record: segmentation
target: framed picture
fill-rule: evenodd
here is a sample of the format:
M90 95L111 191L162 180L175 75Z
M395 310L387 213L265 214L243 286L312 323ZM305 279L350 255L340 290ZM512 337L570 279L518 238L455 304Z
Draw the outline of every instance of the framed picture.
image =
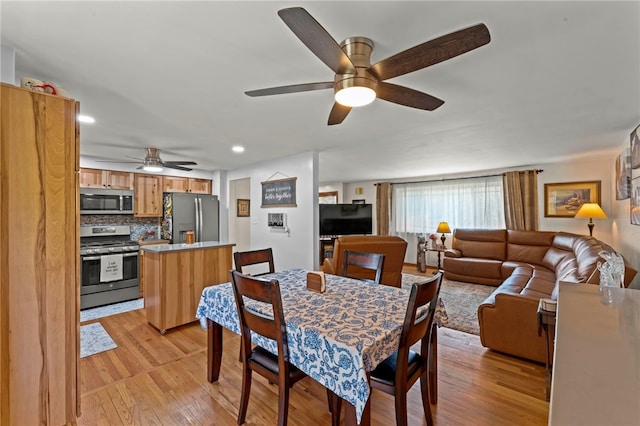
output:
M630 197L631 176L629 148L625 148L616 159L616 168L615 172L616 186L616 200L622 200Z
M630 223L636 225L640 225L640 177L631 180L630 209Z
M237 217L249 217L250 215L250 200L248 199L237 199Z
M576 213L583 203L590 202L601 204L601 181L589 181L585 182L550 183L544 185L544 189L545 209L544 216L549 217L570 218L574 217Z
M636 169L640 168L640 124L632 132L630 136L631 162L631 168Z

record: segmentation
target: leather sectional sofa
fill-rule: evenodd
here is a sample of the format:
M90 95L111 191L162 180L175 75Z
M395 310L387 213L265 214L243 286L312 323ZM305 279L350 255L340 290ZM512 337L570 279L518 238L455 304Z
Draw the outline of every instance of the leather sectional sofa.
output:
M599 254L602 250L615 251L610 247L590 236L559 232L465 229L456 229L453 236L452 249L446 251L443 264L444 278L459 281L498 286L496 290L478 307L481 344L486 347L505 353L539 362L546 362L546 347L544 335L538 337L537 309L540 298L556 298L558 281L594 284L599 284L598 261L603 261ZM637 272L627 264L625 278L625 286L629 284Z
M389 286L400 287L402 282L402 270L407 246L407 242L402 238L395 236L342 236L335 240L333 253L333 258L329 258L325 259L322 265L322 270L326 273L337 275L341 275L343 267L343 255L345 250L357 251L371 253L379 253L385 255L381 279L381 283ZM372 279L376 275L368 270L363 269L360 271L354 270L353 275L359 277Z

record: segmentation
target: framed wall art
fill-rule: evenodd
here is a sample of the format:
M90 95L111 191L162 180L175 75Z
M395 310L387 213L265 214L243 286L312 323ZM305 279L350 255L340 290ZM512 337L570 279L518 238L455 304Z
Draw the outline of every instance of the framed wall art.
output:
M630 200L630 223L636 225L640 225L640 177L631 180Z
M544 216L549 217L570 218L574 217L579 208L586 202L591 202L601 204L601 181L588 181L584 182L549 183L544 185L544 191L545 207Z
M631 176L629 148L625 148L616 159L615 167L616 199L621 200L626 199L630 197Z
M319 204L337 204L338 202L338 191L331 191L329 192L320 192L319 195Z
M632 131L630 136L631 162L631 168L636 169L640 168L640 124Z
M249 217L250 215L250 200L248 199L237 199L237 217Z

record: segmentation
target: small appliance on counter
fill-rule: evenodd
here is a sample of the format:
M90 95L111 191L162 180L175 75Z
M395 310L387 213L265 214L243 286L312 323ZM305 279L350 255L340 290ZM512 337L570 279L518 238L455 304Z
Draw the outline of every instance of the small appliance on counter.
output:
M219 241L219 202L217 196L185 193L163 193L163 214L160 238L170 240L172 244L188 243L187 238L191 231L194 235L194 242Z

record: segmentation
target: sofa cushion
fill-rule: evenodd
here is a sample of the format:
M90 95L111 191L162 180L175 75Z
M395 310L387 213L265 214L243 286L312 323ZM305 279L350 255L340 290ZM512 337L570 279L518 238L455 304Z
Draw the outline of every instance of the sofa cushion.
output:
M481 277L495 279L501 279L501 261L495 260L484 259L464 257L465 258L445 258L446 266L445 270L458 275L474 277Z
M556 232L524 231L507 230L507 261L521 262L539 265L543 265L543 259L553 240Z
M454 233L452 248L460 251L464 257L490 259L502 261L506 260L506 252L505 248L506 236L506 230L489 230L467 229L456 229Z

